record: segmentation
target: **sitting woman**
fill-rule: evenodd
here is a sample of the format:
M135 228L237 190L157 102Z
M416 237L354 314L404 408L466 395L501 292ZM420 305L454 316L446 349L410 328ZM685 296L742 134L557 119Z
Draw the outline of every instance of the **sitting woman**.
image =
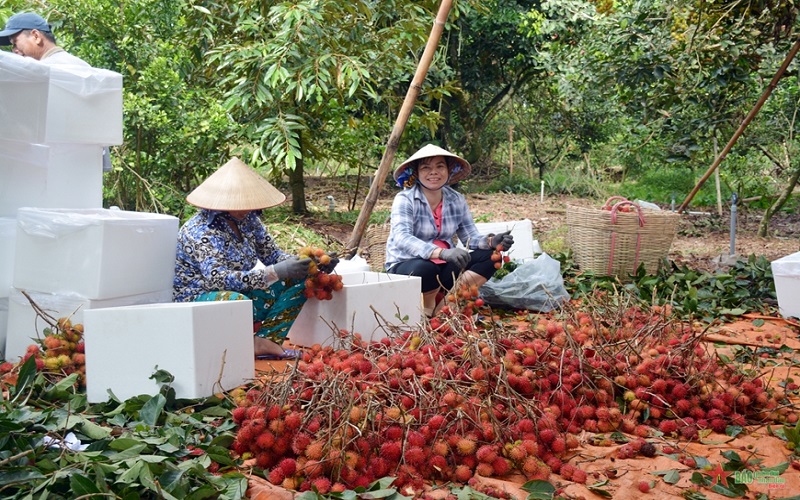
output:
M260 220L261 210L282 203L286 197L253 169L234 157L210 176L186 197L186 201L201 209L183 225L179 231L174 282L174 300L178 302L224 300L253 300L253 310L255 355L261 357L286 356L287 352L281 347L306 298L303 293L305 279L308 275L311 259L290 255L279 248ZM334 257L324 270L331 271L338 261Z
M467 285L483 285L496 271L491 256L498 244L507 251L514 242L510 232L493 235L479 234L464 196L449 186L466 178L472 170L470 164L463 159L439 147L430 144L423 147L397 168L393 175L399 186L406 188L395 196L391 212L391 225L386 247L386 272L421 277L424 313L429 317L437 313L445 301L435 302L438 292L452 289L457 278ZM454 235L470 250L453 247Z

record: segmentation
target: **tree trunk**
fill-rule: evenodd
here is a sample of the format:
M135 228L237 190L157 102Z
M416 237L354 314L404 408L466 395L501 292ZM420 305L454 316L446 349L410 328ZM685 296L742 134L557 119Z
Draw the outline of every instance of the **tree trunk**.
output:
M781 209L791 196L793 191L797 185L800 178L800 165L798 165L787 183L784 190L781 194L766 210L759 224L758 235L760 237L767 237L769 230L769 222L772 215Z

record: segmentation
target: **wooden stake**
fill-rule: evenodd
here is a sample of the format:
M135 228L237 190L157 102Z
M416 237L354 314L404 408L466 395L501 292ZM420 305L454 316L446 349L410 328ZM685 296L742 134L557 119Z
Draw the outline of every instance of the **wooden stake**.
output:
M427 43L392 130L383 156L359 215L350 238L346 246L346 258L352 258L356 253L383 184L390 169L402 135L423 83L433 58L450 11L452 6L452 0L443 0L441 4L428 39Z

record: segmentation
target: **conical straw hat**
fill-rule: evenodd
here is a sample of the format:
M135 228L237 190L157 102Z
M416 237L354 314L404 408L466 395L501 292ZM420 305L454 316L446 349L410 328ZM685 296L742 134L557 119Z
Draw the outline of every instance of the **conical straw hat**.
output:
M461 167L460 171L452 173L447 185L456 183L467 177L471 172L471 165L464 159L438 146L431 144L424 146L401 164L394 172L394 179L398 180L399 176L409 167L414 165L416 161L424 158L436 156L441 156L453 158L457 160Z
M234 211L257 210L274 206L284 202L287 197L253 169L237 158L233 158L210 176L186 197L187 202L201 208L224 211Z

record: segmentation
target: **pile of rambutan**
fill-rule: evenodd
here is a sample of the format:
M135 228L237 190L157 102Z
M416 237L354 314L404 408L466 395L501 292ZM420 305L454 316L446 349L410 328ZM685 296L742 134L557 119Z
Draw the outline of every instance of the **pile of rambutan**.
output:
M316 345L306 350L292 371L264 381L264 390L251 389L232 414L239 430L230 448L235 456L253 461L270 482L294 490L327 493L360 487L387 476L396 477L394 484L403 494L420 494L426 481L468 483L472 477L520 474L529 479L547 479L552 472L579 484L587 481L587 474L573 460L582 433L622 433L630 438L619 454L629 457L655 455L657 447L646 439L658 432L677 440L696 440L701 430L723 431L726 425L787 421L791 413L783 391L769 386L743 367L726 363L709 353L692 327L671 320L668 309L625 306L609 298L601 316L574 303L558 312L529 317L527 329L497 320L490 309L477 307L472 295L455 295L442 314L411 331L398 329L379 342L364 342L358 334L348 334L347 349ZM483 319L471 314L479 308Z
M59 318L52 326L43 330L43 337L27 347L26 352L18 363L5 362L0 365L0 375L11 374L30 358L34 359L38 371L60 377L64 377L74 373L78 375L76 385L85 388L86 384L85 349L82 324L73 324L69 318Z

